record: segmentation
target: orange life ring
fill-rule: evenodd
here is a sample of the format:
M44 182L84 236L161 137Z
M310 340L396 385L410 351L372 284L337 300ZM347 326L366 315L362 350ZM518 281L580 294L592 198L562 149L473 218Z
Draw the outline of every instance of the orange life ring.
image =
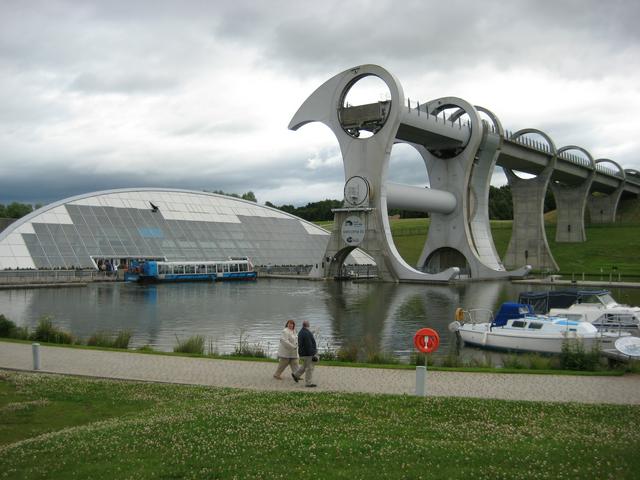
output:
M420 351L424 353L430 353L435 351L439 347L440 339L438 333L434 330L430 328L422 328L415 333L414 338L414 344L416 348Z

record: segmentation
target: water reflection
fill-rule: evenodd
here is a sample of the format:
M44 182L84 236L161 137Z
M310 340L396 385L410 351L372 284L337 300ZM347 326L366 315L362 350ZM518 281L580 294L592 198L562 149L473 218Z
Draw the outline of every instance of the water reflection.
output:
M415 331L426 326L437 329L441 336L441 356L454 345L455 337L447 329L457 307L495 309L504 301L517 299L519 292L535 288L503 282L481 282L450 286L351 282L316 282L300 280L261 279L256 282L171 284L152 286L132 284L93 284L83 288L61 288L0 291L0 312L20 325L35 327L39 318L45 315L53 316L55 324L84 339L98 331L116 331L127 329L133 330L132 346L150 345L158 350L172 351L178 337L184 339L193 335L204 335L219 353L232 353L242 333L251 343L259 343L275 356L279 334L287 319L309 320L316 331L321 348L357 344L364 350L379 350L406 358L413 350L412 338ZM612 289L617 301L640 305L640 291L632 289Z

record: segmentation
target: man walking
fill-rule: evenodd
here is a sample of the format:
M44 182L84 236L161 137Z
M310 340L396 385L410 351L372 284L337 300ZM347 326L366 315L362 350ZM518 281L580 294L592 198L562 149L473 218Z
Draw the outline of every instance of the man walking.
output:
M313 366L314 360L317 361L317 351L315 339L312 333L309 329L310 324L308 320L304 320L301 328L298 334L298 351L302 364L296 371L291 374L296 384L304 373L305 375L305 387L316 387L316 384L312 383L312 379L314 364Z

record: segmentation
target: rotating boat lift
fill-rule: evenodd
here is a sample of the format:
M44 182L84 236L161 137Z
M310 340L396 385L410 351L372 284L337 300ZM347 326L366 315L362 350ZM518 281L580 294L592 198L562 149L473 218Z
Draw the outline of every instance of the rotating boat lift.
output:
M373 257L378 267L378 277L385 281L418 282L447 282L456 277L478 279L521 278L532 269L527 265L513 271L507 271L496 252L490 229L488 209L488 197L491 175L500 151L503 130L497 117L485 108L473 106L461 98L447 97L412 106L405 98L401 84L390 72L376 65L363 65L342 72L321 85L301 106L289 124L289 129L296 130L309 122L321 122L328 126L337 138L344 162L345 178L343 207L334 210L334 225L322 264L321 276L331 278L338 275L347 256L354 248L361 248ZM428 236L416 269L402 259L393 242L388 216L388 208L399 208L430 213L431 221ZM422 188L386 182L392 145L399 142L411 144L418 150L424 160L432 188ZM377 76L387 85L392 100L352 107L345 105L345 98L354 84L366 76ZM480 112L484 113L494 125L489 124L481 118ZM452 109L454 113L446 117L444 112ZM461 119L464 115L469 121L463 125Z

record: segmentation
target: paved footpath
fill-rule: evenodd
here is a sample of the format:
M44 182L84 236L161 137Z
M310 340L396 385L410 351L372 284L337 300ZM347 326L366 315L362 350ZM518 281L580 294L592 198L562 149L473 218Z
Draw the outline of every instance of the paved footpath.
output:
M41 372L120 379L279 391L320 391L392 394L415 394L415 370L338 367L318 365L314 373L314 380L319 386L314 389L304 388L304 382L294 383L287 368L281 381L274 379L272 375L276 367L275 363L196 358L40 346ZM627 375L620 377L514 374L495 374L428 371L427 376L427 395L432 396L446 396L565 402L628 404L640 404L640 375ZM32 345L0 342L0 369L33 370Z

